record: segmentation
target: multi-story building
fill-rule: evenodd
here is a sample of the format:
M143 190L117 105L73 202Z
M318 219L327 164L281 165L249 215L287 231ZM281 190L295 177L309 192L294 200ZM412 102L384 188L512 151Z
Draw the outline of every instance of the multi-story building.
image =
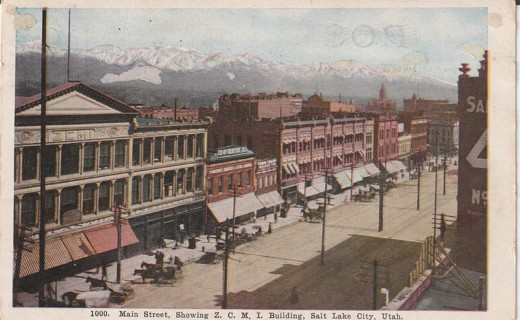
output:
M168 119L172 120L183 121L199 121L199 108L190 108L184 107L175 109L164 104L158 107L157 106L145 107L139 107L135 108L140 112L142 118Z
M294 201L304 196L308 197L317 196L324 192L326 188L330 190L331 178L326 184L325 179L325 167L331 176L340 176L339 188L343 189L361 181L363 177L372 176L380 172L374 165L370 165L371 161L365 161L366 149L366 138L365 131L374 132L371 121L367 127L367 119L363 117L350 118L340 117L326 120L298 121L280 121L282 120L240 122L230 121L213 123L209 129L209 147L221 146L222 141L225 146L233 143L242 145L246 142L247 147L254 151L259 159L276 159L278 168L277 177L278 190L286 200ZM365 162L369 169L365 170ZM352 178L351 170L354 174Z
M385 112L396 113L396 101L388 98L387 91L384 84L384 82L381 87L378 99L370 99L367 103L365 110L367 112L382 113L380 112L387 113Z
M399 115L399 122L404 124L404 131L410 133L412 137L411 153L412 153L410 161L410 167L415 167L418 163L422 163L426 158L428 151L428 117L418 115L415 113L400 112Z
M486 51L477 76L470 76L468 64L463 64L459 70L463 73L459 75L458 86L459 144L458 190L457 197L457 244L454 250L454 257L463 267L482 272L487 272L487 252L488 244L487 240L488 202L488 156L486 150L488 150L488 112L491 107L488 101L488 52Z
M449 104L449 99L430 100L421 98L417 98L415 94L413 94L411 99L404 99L403 102L404 112L418 112L426 116L428 116L438 108L438 105Z
M238 121L245 121L277 118L282 117L295 117L300 113L302 106L302 98L300 94L280 93L273 95L274 94L261 93L256 96L248 95L241 95L236 93L231 95L225 94L219 98L219 108L218 117L219 121L223 121L231 119Z
M231 146L220 148L214 152L208 153L206 178L207 182L207 206L212 215L206 215L205 222L208 231L214 230L216 226L229 220L229 223L238 223L242 221L254 218L257 210L265 208L255 196L255 177L256 167L255 163L256 155L244 146L239 146L231 145Z
M313 94L315 95L310 96L307 100L303 102L302 114L305 118L312 119L312 117L322 117L332 113L352 113L356 112L355 107L352 103L346 103L339 101L334 101L324 100L322 96L317 94Z
M366 122L365 123L365 162L368 163L372 163L374 160L375 133L374 128L374 119L372 118L367 118Z
M277 159L275 158L269 159L257 160L256 167L256 195L264 207L264 209L258 211L256 216L263 216L280 211L280 206L283 202L283 200L278 192L277 171Z
M117 246L116 228L113 224L114 208L121 205L126 214L122 216L122 244L128 254L159 245L162 238L174 238L184 231L195 232L201 228L204 209L204 184L207 123L180 123L174 121L138 118L138 112L124 103L79 82L70 82L47 91L46 144L44 155L44 167L40 166L41 149L40 134L41 95L17 98L15 112L15 136L14 215L16 228L26 228L24 237L37 242L37 231L41 214L46 227L46 263L51 268L57 268L113 254ZM38 272L38 243L30 244L35 250L21 252L19 273L22 278ZM42 198L39 179L43 169L45 176L44 211L40 212L39 205Z
M429 120L429 132L428 141L432 155L437 155L437 148L438 148L440 156L452 157L457 154L458 150L459 142L459 121L453 120Z
M411 134L410 134L404 130L404 125L403 123L399 123L398 143L399 147L399 159L408 169L409 170L412 168L411 163L411 159L410 159L412 154L411 149L412 151L412 138Z
M375 113L366 115L374 118L374 131L375 135L374 146L374 162L379 165L383 164L389 160L397 159L399 154L398 147L398 120L397 115L388 113L388 114Z

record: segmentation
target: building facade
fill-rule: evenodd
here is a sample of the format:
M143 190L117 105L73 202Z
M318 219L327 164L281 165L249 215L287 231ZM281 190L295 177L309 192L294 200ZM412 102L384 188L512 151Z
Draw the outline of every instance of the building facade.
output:
M449 104L449 99L430 100L421 98L417 98L415 94L413 94L411 99L403 99L403 108L404 112L417 112L421 113L426 116L428 116L435 111L438 107L438 105Z
M375 113L366 115L374 118L374 132L376 133L374 138L374 162L379 165L384 164L386 161L391 160L398 159L399 154L398 145L398 130L399 128L397 115L388 113L386 114Z
M411 156L410 167L414 167L418 164L421 164L427 157L428 152L431 151L431 144L429 150L428 143L428 117L418 115L415 113L400 112L398 118L399 116L399 122L404 125L404 131L410 133L412 137L411 148Z
M367 112L373 112L377 113L384 112L384 113L389 112L394 113L397 111L396 106L396 101L388 98L386 87L383 83L380 89L379 98L377 99L370 99L367 103L365 110Z
M312 120L312 117L322 117L332 113L352 113L356 112L355 107L352 103L345 103L340 101L334 101L324 100L321 95L315 94L311 96L304 102L303 101L302 116Z
M201 226L204 203L204 183L207 123L195 123L185 124L172 121L138 118L138 112L127 105L79 82L70 82L47 91L46 144L43 167L40 166L41 149L40 138L40 95L17 98L15 113L15 188L14 211L15 227L26 229L22 237L36 240L40 214L46 225L46 242L53 251L46 255L50 266L59 267L114 252L118 242L99 241L103 234L115 237L114 208L120 205L123 209L123 243L126 255L159 245L162 239L176 237L181 231L196 232ZM34 266L33 253L22 251L19 276L29 276L37 272L38 265ZM45 212L39 210L41 195L39 179L43 169L45 176ZM56 254L62 257L61 261L51 261ZM82 243L88 248L78 251ZM66 252L77 252L73 256Z
M175 109L176 108L164 105L153 107L135 107L140 113L142 118L146 118L165 119L181 121L199 121L199 108L188 108L184 107Z

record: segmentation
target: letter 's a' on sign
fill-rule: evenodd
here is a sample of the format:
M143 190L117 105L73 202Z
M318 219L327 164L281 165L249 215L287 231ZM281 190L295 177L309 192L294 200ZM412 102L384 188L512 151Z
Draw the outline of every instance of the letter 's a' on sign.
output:
M466 158L466 159L470 164L473 168L483 169L487 168L487 158L479 158L479 156L487 145L487 129L486 129L468 154Z

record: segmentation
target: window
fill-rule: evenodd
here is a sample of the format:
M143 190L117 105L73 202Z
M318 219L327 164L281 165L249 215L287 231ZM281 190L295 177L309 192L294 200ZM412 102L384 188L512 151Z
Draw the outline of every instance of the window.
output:
M46 223L50 223L54 222L55 214L55 191L46 191L45 194L45 203L44 222Z
M111 143L109 142L102 142L100 145L100 152L99 169L109 169L110 167L111 147Z
M243 142L242 140L242 136L240 135L238 136L237 137L236 144L240 146L241 146Z
M132 147L132 164L135 166L140 165L141 150L140 149L141 144L141 140L133 140Z
M192 158L194 157L193 152L193 147L194 137L193 135L189 135L188 137L187 148L187 156L188 158Z
M36 224L35 218L36 216L36 208L37 204L36 202L37 198L36 194L27 194L23 196L22 203L22 209L21 214L22 214L21 218L22 226L35 226Z
M372 148L366 148L366 160L372 160Z
M243 179L242 180L242 175L240 172L238 175L238 187L242 187Z
M25 147L23 150L22 174L22 179L24 180L37 179L37 168L38 164L37 155L38 151L37 147Z
M154 162L161 162L162 146L162 144L163 138L155 138L154 147Z
M223 176L220 176L218 179L218 192L221 193L222 193L223 189Z
M86 172L94 171L95 169L95 160L96 156L95 151L95 144L93 143L86 143L84 146L84 160L83 171Z
M125 181L124 179L120 179L115 182L114 187L114 192L113 190L114 195L113 202L114 206L118 205L122 206L126 206L125 199L125 191L124 193L125 187Z
M184 159L184 150L185 138L184 136L180 136L179 135L178 140L177 157L181 159Z
M228 190L232 190L233 188L233 174L230 174L228 177Z
M145 140L144 138L143 155L143 164L150 164L151 162L151 152L152 142L152 138L146 138Z
M186 185L186 192L193 192L193 169L191 168L187 170Z
M116 141L115 148L115 163L114 165L116 168L121 167L125 167L126 163L125 162L126 157L125 153L126 145L126 141L122 140L118 140L120 141Z
M62 175L74 174L79 172L79 144L69 144L67 145L63 145L62 149L61 170Z
M173 186L174 178L175 174L174 171L169 171L165 173L164 182L164 193L165 197L169 197L174 195L174 190Z
M47 146L45 149L45 159L44 168L45 176L48 177L55 177L56 175L56 164L57 146Z
M366 135L366 142L367 144L371 144L373 140L372 133L373 132L367 132Z
M104 182L100 184L99 190L99 194L98 199L99 199L98 204L98 210L100 211L104 211L109 210L110 203L110 199L109 188L110 190L109 182Z
M396 137L396 128L392 128L392 137Z
M196 157L201 157L203 156L204 136L203 134L199 134L198 136L197 134L196 145Z
M384 130L380 130L380 140L384 140Z
M202 188L202 184L204 176L203 173L203 168L202 166L198 166L196 170L195 185L195 189L197 190L201 190Z
M179 194L183 194L184 192L184 177L185 171L180 169L177 175L177 193Z
M214 137L214 149L218 149L219 147L219 136L217 135L215 136Z
M390 138L390 130L388 129L386 129L386 137L387 139Z
M253 139L251 135L248 135L247 138L247 147L249 150L253 150Z
M262 184L261 185L263 189L265 186L265 177L266 176L262 177Z
M165 148L164 152L165 160L173 160L173 154L174 142L173 137L168 137L166 138L165 139Z
M143 196L142 201L144 202L148 202L152 201L151 194L151 175L145 175L143 179Z
M93 184L89 184L84 187L83 192L83 214L90 214L94 213L94 199L95 185Z
M225 135L224 138L224 146L227 146L231 145L231 137L229 135Z
M78 207L78 187L70 187L72 188L67 188L63 189L61 193L60 204L60 214L62 215L67 212L72 210L76 210Z
M161 175L158 173L154 175L154 182L153 180L154 186L154 200L162 198L161 197Z
M140 199L139 195L140 191L140 179L139 177L136 177L132 178L132 204L136 204L140 203Z
M209 179L207 182L208 186L207 185L208 195L212 195L213 193L213 179Z

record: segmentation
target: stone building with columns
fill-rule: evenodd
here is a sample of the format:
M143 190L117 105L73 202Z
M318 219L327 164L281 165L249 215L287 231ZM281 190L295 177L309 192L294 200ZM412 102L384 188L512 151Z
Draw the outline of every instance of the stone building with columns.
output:
M113 254L117 246L113 211L116 205L123 207L122 244L127 255L157 246L162 238L173 238L184 232L194 233L201 229L204 208L205 168L207 122L181 123L169 120L139 118L136 110L124 103L80 82L69 82L47 91L46 142L44 166L40 167L41 148L40 139L40 122L41 96L17 97L15 111L14 219L16 230L25 229L23 239L37 240L39 215L43 214L46 227L46 263L49 269L58 268L87 259ZM37 250L22 252L19 276L29 276L37 272ZM39 176L42 169L45 173L45 211L40 213L39 204L41 196Z

